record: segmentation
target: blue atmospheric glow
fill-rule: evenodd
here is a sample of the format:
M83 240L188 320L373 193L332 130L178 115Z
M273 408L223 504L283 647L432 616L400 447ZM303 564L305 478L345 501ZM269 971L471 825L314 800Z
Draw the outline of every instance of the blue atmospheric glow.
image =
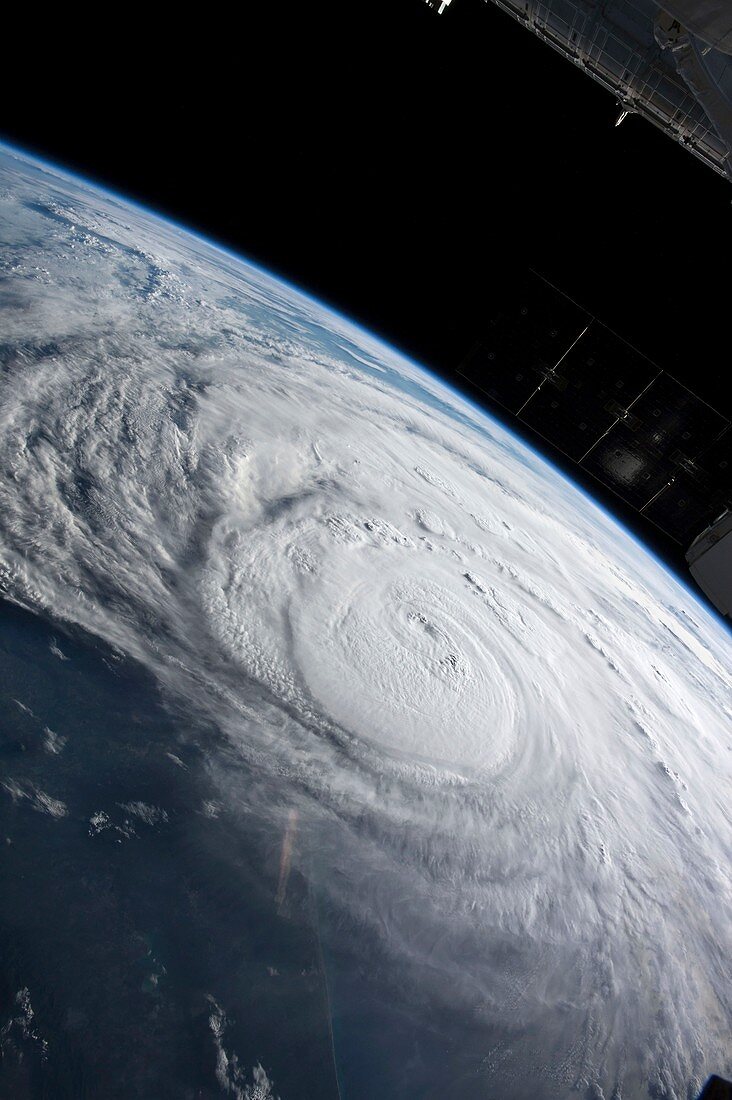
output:
M655 561L660 568L694 599L695 603L732 633L732 627L685 578L674 570L610 511L517 431L513 423L508 423L483 407L461 390L444 379L434 370L416 361L404 352L344 314L335 306L326 300L317 298L308 291L274 269L265 268L242 254L155 209L86 177L76 171L3 140L0 147L11 155L33 162L41 169L56 174L64 174L85 188L99 192L121 205L131 207L147 217L152 217L240 264L244 264L260 274L277 282L321 310L325 310L355 330L374 340L392 355L396 355L415 369L431 378L440 386L487 421L499 424L517 443L550 469L557 478L568 485L616 527L637 547Z

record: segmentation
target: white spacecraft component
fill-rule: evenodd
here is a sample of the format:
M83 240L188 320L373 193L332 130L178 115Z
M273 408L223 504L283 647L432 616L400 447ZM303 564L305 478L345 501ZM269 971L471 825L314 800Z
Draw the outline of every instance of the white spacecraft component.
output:
M726 0L534 0L486 0L501 8L615 95L622 112L642 115L719 173L732 180L732 2Z
M732 54L732 7L728 0L662 0L662 7L691 32L705 43L728 54Z
M686 556L690 571L696 582L719 611L728 617L732 617L732 511L727 511L696 538L687 551Z
M425 0L425 1L429 7L437 12L437 14L442 14L450 4L452 0Z
M630 114L641 115L718 173L732 180L732 0L516 0L485 0L495 4L615 95L620 113L618 123ZM450 0L424 0L432 9L443 11Z

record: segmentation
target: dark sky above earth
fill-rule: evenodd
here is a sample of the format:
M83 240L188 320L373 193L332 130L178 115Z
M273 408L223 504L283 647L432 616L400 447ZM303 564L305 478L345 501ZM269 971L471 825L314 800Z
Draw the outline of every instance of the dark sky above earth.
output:
M190 22L181 10L164 29L130 13L110 27L81 30L73 52L58 49L52 26L30 57L15 57L19 74L5 100L0 129L5 138L40 152L208 234L303 286L450 378L491 313L492 302L531 265L705 399L729 414L724 377L729 358L728 281L724 275L732 187L643 121L632 117L616 130L614 98L484 0L458 0L439 18L419 0L348 0L287 4L271 1L230 11L198 9ZM656 539L656 548L672 556L673 549Z

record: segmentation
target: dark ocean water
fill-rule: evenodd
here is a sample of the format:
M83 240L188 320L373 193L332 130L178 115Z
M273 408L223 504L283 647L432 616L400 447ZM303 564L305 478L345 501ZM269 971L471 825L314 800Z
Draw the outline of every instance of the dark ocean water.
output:
M71 634L5 601L0 603L0 829L2 860L0 899L0 1097L141 1098L245 1096L260 1063L272 1084L272 1094L285 1098L337 1096L329 1005L312 899L296 870L289 877L285 906L276 899L281 837L264 836L256 823L220 803L206 764L207 746L215 744L216 732L199 728L164 704L154 683L138 665L84 635Z

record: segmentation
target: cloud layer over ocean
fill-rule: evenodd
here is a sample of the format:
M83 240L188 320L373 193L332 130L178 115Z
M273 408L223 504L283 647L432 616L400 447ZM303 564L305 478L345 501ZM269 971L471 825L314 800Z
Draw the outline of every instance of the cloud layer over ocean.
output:
M0 579L9 598L94 632L151 668L169 695L216 724L259 781L241 790L221 759L209 761L225 798L280 830L299 829L293 858L334 910L365 927L402 975L406 1002L456 1005L486 1029L483 1081L506 1090L522 1073L554 1097L593 1087L595 1096L684 1095L712 1071L728 1071L732 940L730 781L732 762L730 644L724 629L619 527L519 441L414 365L285 285L120 201L0 151L3 371L0 381ZM13 797L56 815L50 795L7 787Z

